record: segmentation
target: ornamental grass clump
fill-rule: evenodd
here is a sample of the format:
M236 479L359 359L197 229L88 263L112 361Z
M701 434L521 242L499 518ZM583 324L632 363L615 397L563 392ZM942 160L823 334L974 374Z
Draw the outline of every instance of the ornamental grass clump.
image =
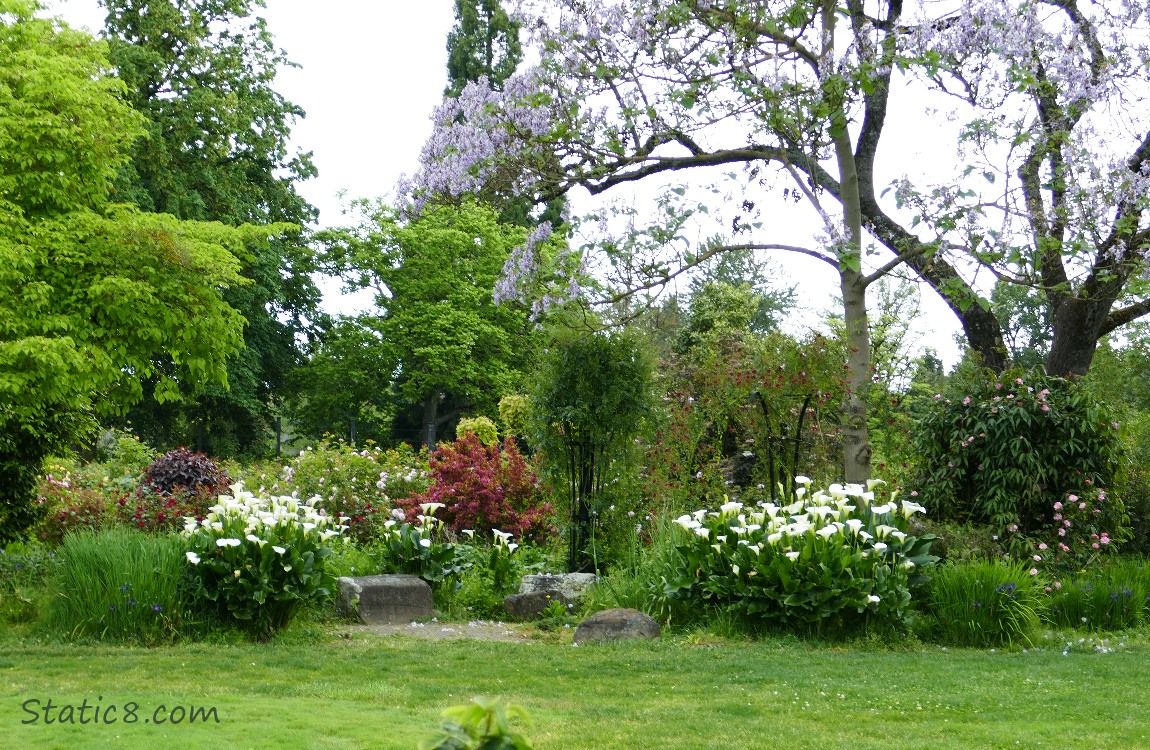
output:
M810 478L797 477L793 503L781 507L769 502L746 508L739 502L727 502L718 511L700 510L676 520L686 532L684 541L676 546L676 556L666 589L673 598L694 599L788 628L813 631L828 635L870 624L903 627L908 623L911 589L923 581L922 569L938 560L929 554L932 536L914 537L907 533L909 518L926 510L915 502L898 501L893 493L888 501L876 504L873 488L882 481L872 479L867 488L854 484L830 486L827 491L810 492Z
M1150 598L1150 575L1144 563L1129 561L1119 564L1105 565L1076 580L1057 581L1048 587L1050 602L1048 618L1052 625L1101 631L1115 631L1136 627L1144 620Z
M258 497L237 483L234 496L223 496L202 521L187 518L184 533L188 540L187 560L193 572L193 592L224 620L234 620L256 637L263 639L286 627L296 612L307 602L328 598L335 587L335 579L325 568L324 561L332 552L329 544L347 529L347 516L327 516L316 507L322 500L316 496L304 502L294 497Z
M117 642L133 642L151 645L172 640L179 635L190 600L185 578L185 547L180 537L147 535L128 529L113 527L96 531L82 530L69 532L57 554L57 562L48 581L48 588L53 594L44 614L47 628L70 638L88 637Z
M1038 570L1021 563L1007 563L996 561L943 565L935 569L931 579L930 607L937 618L938 636L942 642L954 645L982 647L991 646L1030 645L1035 631L1039 625L1043 602Z

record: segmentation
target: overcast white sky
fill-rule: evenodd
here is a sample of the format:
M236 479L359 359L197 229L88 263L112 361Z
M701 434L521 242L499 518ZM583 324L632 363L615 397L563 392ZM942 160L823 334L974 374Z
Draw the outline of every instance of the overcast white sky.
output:
M440 99L446 82L446 37L454 21L452 0L269 0L263 14L277 43L299 67L280 70L275 89L305 110L307 115L292 128L295 147L313 153L319 176L300 185L299 192L320 210L320 225L343 225L339 195L344 190L349 198L390 195L400 174L415 172L419 152L431 129L429 115ZM794 256L786 258L784 268L792 282L799 282L800 301L821 311L838 288L834 271L815 260ZM952 341L958 322L932 291L924 289L921 344L935 348L949 366L957 360L958 348ZM105 15L97 0L54 0L49 8L72 25L99 32ZM890 132L883 136L886 143L896 144L908 163L928 161L936 145L924 134ZM339 299L333 287L328 289L328 308L346 313L369 300ZM811 243L801 221L793 229L801 236L772 236L761 241ZM897 129L897 118L888 130Z

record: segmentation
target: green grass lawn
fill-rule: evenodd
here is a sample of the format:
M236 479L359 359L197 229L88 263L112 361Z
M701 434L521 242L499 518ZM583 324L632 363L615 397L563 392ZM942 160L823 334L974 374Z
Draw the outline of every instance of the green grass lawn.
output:
M538 748L838 748L888 750L959 748L1150 748L1150 644L1110 638L1114 651L1104 654L1076 644L1065 657L1057 644L1025 653L943 649L891 650L806 645L793 641L705 644L684 637L657 642L575 647L562 642L498 643L359 635L347 640L331 628L314 644L294 642L264 645L185 645L154 649L42 644L8 638L0 643L0 748L411 748L437 726L439 711L477 695L499 696L526 707L534 720L522 729ZM43 705L50 698L54 705L117 707L118 722L80 725L78 708L73 710L74 724L44 724ZM171 718L175 707L215 708L219 721L156 725L151 719L162 704ZM135 724L124 723L128 702L138 703ZM21 706L34 699L35 718Z

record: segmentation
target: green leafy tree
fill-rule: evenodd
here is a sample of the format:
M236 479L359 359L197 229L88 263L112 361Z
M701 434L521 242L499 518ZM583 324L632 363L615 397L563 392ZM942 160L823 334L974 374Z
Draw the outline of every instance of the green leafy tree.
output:
M297 193L296 184L316 173L309 154L289 152L290 126L305 113L271 88L278 69L291 63L275 45L264 20L252 12L263 5L262 0L101 0L108 12L104 31L112 64L127 87L127 101L144 116L145 137L136 141L115 185L117 199L133 202L144 210L168 213L178 218L219 221L234 226L250 223L287 222L303 225L315 220L316 210ZM318 314L319 292L309 277L314 268L311 251L297 238L268 243L245 259L243 273L252 283L228 291L226 300L246 318L244 349L228 362L229 388L206 387L178 404L165 404L151 394L131 415L133 427L161 446L195 441L214 452L260 453L266 446L275 403L282 395L288 374L301 358L295 342Z
M532 396L536 437L535 444L545 452L551 472L565 486L570 498L570 513L568 567L571 572L591 570L595 562L587 550L594 499L603 492L615 462L626 455L652 408L652 366L638 340L627 333L576 334L568 332L552 343L539 364Z
M534 348L533 326L526 311L516 304L494 304L493 290L512 249L524 243L525 229L499 223L494 209L472 203L435 208L410 221L386 206L361 203L362 221L359 227L322 232L318 238L327 245L325 261L331 270L343 274L353 288L373 288L378 312L364 317L363 324L372 326L395 357L393 391L400 408L415 409L424 444L433 449L440 429L466 409L494 414L500 397L515 390Z
M122 85L110 76L103 45L53 19L36 18L37 3L6 0L0 6L0 141L0 268L0 540L16 538L35 519L31 504L36 476L46 455L88 435L95 414L121 410L142 396L141 378L154 377L157 399L173 400L188 383L226 383L225 360L241 346L243 318L223 300L223 289L242 284L240 257L249 257L246 244L284 230L284 226L233 229L217 223L191 222L108 202L108 189L127 159L126 148L141 131L141 120L121 98ZM172 364L161 374L154 363L161 358Z
M389 390L396 361L392 348L372 324L377 319L341 317L311 344L309 358L304 364L293 370L289 379L289 390L293 395L286 408L298 433L318 439L325 434L348 435L354 424L357 441L368 440L384 443L388 441L395 408Z

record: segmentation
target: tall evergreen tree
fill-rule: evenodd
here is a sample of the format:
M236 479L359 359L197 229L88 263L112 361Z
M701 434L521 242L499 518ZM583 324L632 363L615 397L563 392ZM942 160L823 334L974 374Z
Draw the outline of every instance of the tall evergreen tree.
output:
M138 141L116 184L116 197L146 209L186 219L212 220L235 226L250 223L289 222L302 225L314 221L318 212L297 193L296 184L316 174L309 153L289 153L288 142L292 123L305 113L271 88L278 68L290 64L274 43L263 18L253 15L263 0L101 0L108 12L105 29L110 60L127 87L127 101L146 118L146 137ZM258 452L267 445L274 400L299 358L295 341L316 314L320 294L308 275L314 268L309 250L297 240L272 243L245 258L244 275L254 283L229 292L228 302L246 317L245 349L228 363L228 389L214 387L178 404L147 400L130 415L135 427L158 444L193 443L218 453Z
M468 83L477 81L485 76L491 89L501 90L503 82L514 73L523 56L519 38L519 24L510 18L498 0L455 0L456 25L448 35L448 83L444 96L458 97Z

